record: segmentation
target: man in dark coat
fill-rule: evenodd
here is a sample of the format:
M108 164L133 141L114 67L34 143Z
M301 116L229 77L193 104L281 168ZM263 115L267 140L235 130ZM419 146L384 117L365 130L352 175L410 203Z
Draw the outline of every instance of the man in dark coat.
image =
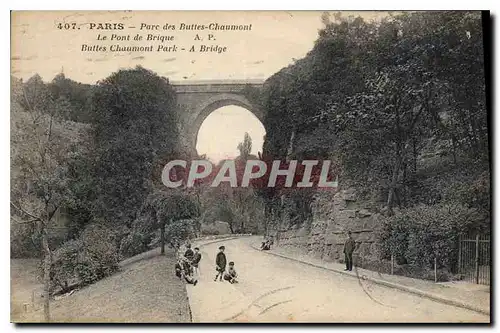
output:
M345 255L346 268L345 271L352 271L353 263L353 253L355 249L355 243L354 239L353 239L350 231L348 231L348 237L344 245L344 247L343 251Z
M226 257L224 253L225 248L224 246L220 246L216 258L216 269L217 273L215 278L214 280L215 282L220 275L220 281L222 281L223 275L225 271L226 267Z

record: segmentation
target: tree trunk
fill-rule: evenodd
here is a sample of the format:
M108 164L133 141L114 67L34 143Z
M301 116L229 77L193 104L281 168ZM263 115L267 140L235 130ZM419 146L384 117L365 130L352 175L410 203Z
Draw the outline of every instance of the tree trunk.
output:
M413 139L413 173L416 174L417 170L417 154L418 156L417 148L417 144L415 139Z
M286 160L289 161L292 153L293 153L295 140L295 127L292 131L289 142L289 146L287 150L287 153Z
M454 135L452 135L452 149L454 165L458 164L457 163L456 150L456 140Z
M51 259L51 253L48 242L48 237L47 233L46 226L43 225L41 234L42 236L42 245L44 254L43 277L44 286L43 290L44 304L44 316L46 322L50 322L50 281Z
M161 255L164 255L165 253L165 225L166 224L162 223L160 229L161 247Z
M387 203L389 214L392 214L392 209L394 200L395 192L396 187L401 165L401 158L402 157L398 156L393 170L392 178L389 191Z

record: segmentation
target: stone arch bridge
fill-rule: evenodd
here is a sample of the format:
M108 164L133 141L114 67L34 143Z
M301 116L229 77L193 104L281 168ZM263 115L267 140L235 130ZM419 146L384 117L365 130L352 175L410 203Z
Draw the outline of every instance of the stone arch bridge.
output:
M241 81L229 80L200 81L173 81L171 83L176 92L177 96L179 128L183 145L191 151L195 151L196 147L198 132L204 120L214 111L219 108L230 105L234 105L242 107L253 113L263 124L265 115L263 111L254 106L244 95L245 88L250 87L260 88L263 84L263 80L239 80Z

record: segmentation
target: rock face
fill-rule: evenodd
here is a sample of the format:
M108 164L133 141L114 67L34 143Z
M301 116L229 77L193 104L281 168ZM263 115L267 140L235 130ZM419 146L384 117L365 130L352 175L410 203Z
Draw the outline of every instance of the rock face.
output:
M375 242L375 229L378 225L378 214L372 212L358 200L354 188L335 192L318 193L312 205L313 218L310 226L290 226L284 220L279 227L275 227L272 233L275 237L278 246L299 248L310 255L329 261L344 261L343 246L346 239L346 232L351 230L352 236L356 243L354 255L355 260L372 260L378 258L378 246Z

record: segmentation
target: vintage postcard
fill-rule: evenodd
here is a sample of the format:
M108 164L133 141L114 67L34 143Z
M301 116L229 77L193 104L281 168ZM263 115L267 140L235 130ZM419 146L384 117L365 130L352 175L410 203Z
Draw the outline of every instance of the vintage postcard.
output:
M12 11L11 16L11 173L10 206L11 322L20 323L490 323L491 247L490 95L490 13L477 11L357 12L308 11Z

